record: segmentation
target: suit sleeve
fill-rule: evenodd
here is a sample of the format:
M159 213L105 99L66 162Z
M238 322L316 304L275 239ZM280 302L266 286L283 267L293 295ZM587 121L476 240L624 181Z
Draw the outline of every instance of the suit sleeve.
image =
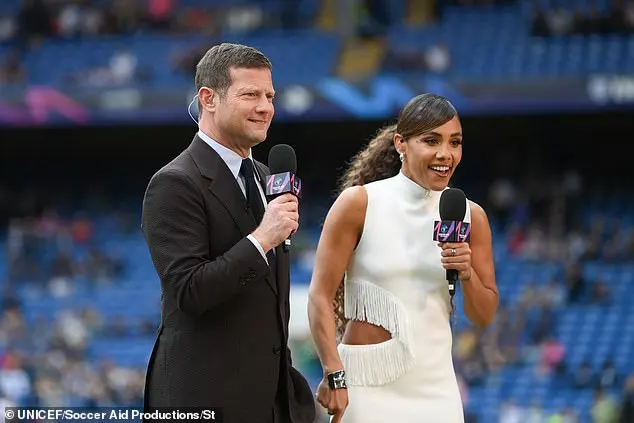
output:
M249 283L259 283L268 275L270 269L253 243L246 236L219 257L210 257L207 218L201 194L191 179L182 173L173 171L156 173L149 184L143 201L142 227L156 270L164 285L167 294L175 298L178 309L187 314L200 315L245 290Z

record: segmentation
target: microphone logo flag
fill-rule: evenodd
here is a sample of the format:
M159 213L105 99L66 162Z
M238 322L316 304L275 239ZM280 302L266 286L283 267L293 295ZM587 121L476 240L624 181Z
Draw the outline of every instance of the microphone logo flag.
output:
M439 242L470 242L470 223L461 221L440 220L442 221L434 221L433 240Z
M299 197L301 190L301 180L291 172L280 173L271 175L267 178L266 185L266 196L273 196L287 193L291 193Z

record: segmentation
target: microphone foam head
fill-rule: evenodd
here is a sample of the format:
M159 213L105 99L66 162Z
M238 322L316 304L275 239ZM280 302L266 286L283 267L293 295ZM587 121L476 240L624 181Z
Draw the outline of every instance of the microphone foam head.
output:
M296 173L297 167L297 161L295 151L290 145L284 144L279 144L272 147L269 153L268 162L269 169L271 174L275 174L287 172Z
M466 196L462 190L455 188L451 188L443 191L440 198L439 209L440 218L443 220L462 221L466 214Z

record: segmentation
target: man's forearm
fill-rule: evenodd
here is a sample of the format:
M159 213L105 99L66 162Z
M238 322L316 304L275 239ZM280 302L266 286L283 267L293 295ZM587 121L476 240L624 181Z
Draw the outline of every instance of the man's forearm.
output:
M191 265L182 262L185 258L179 263L175 258L173 267L166 272L165 279L168 285L173 287L179 310L189 314L199 315L220 304L240 293L253 283L262 283L271 270L254 245L248 239L244 238L224 254L212 261Z

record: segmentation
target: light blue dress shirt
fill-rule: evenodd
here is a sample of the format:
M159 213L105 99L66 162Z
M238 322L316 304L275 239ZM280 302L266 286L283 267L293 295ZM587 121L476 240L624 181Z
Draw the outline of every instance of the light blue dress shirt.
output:
M221 158L227 165L232 174L238 183L243 194L246 199L246 191L245 187L246 182L243 177L239 174L243 158L235 152L224 146L211 138L201 130L199 130L198 135L201 139L218 153ZM268 260L263 248L257 240L250 234L246 237L253 243L268 264ZM266 197L262 188L261 184L257 184L260 195L265 208L266 210L267 202ZM254 163L255 174L258 180L261 178ZM253 160L251 151L249 151L249 159Z

